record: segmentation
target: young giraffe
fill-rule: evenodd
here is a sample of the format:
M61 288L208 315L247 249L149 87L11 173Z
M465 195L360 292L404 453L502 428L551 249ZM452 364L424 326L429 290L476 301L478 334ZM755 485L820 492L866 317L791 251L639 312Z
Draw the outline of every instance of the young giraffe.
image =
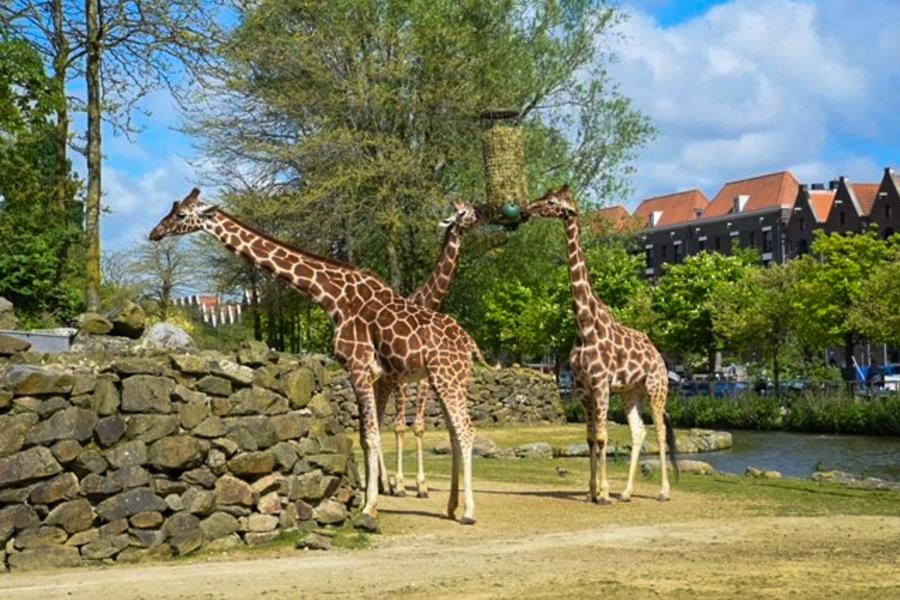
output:
M566 228L568 261L578 338L569 359L576 376L576 392L584 404L587 416L587 438L591 464L590 501L607 505L610 501L606 467L607 415L610 393L619 393L623 400L632 437L631 453L627 485L620 496L621 501L630 502L640 451L646 434L640 412L644 397L649 398L659 446L661 466L661 488L658 498L661 502L668 500L670 491L666 465L666 448L668 444L676 475L674 430L665 411L668 383L667 370L662 357L644 333L625 327L614 320L606 307L593 291L581 242L578 209L569 188L566 186L530 204L524 211L526 217L536 216L562 219ZM599 494L597 470L598 452L600 465Z
M426 377L441 402L453 446L450 494L445 514L453 519L459 503L459 462L463 464L464 512L461 523L475 523L471 470L472 446L474 435L466 404L473 354L477 349L473 340L452 318L415 305L398 295L377 277L348 265L318 256L283 243L241 223L223 210L200 200L197 188L180 202L174 202L170 213L150 232L150 239L156 241L168 236L204 231L214 236L230 250L312 298L328 313L334 325L334 356L347 371L357 397L360 417L360 442L365 454L366 500L363 513L373 517L377 516L381 445L376 409L401 381Z
M410 302L437 312L441 311L445 299L449 292L457 267L464 233L478 224L481 218L476 208L467 203L454 203L456 213L442 222L445 232L442 250L436 268L428 280L408 298ZM395 432L397 449L397 462L395 480L392 488L395 495L405 496L403 461L403 440L407 428L406 421L407 400L411 393L409 384L402 384L396 394ZM424 471L424 456L423 437L425 429L425 410L429 396L429 387L420 384L417 389L414 431L416 442L417 470L417 497L428 498L428 493Z

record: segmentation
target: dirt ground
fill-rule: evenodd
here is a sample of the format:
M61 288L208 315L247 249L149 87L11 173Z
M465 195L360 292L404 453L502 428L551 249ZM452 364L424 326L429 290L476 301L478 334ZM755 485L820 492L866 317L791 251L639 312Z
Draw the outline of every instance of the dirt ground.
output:
M693 489L690 480L674 488L671 503L653 501L656 483L640 480L633 503L599 507L585 502L578 471L551 484L482 480L477 483L478 524L469 528L438 517L446 497L446 479L435 477L437 487L428 499L386 497L381 504L382 535L372 537L370 548L319 553L282 548L246 554L208 556L157 564L0 575L0 597L14 599L182 599L367 597L451 598L549 598L572 597L639 598L659 596L678 598L782 598L787 597L900 598L900 495L888 499L898 509L875 514L801 516L759 497L724 496ZM622 488L620 474L613 484Z

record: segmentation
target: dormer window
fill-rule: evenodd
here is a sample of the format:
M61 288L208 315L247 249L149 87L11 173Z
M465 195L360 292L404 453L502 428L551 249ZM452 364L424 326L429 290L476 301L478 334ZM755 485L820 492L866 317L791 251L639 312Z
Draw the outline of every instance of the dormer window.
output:
M656 227L661 220L664 211L653 211L650 215L650 227Z
M749 195L742 194L735 197L733 203L733 213L739 213L743 211L750 197Z

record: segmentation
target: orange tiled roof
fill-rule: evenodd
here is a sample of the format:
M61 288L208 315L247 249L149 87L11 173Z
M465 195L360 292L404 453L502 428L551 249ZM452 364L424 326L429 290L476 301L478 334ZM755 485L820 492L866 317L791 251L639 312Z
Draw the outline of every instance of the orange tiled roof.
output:
M783 171L776 173L730 182L725 185L715 197L703 214L704 218L718 217L730 214L733 210L734 199L740 195L746 195L750 198L742 210L745 212L780 206L787 207L793 206L799 191L799 183L794 175L788 171Z
M811 207L818 223L823 223L827 221L831 210L834 204L835 191L831 190L821 191L817 190L809 192L809 198Z
M866 216L870 215L880 187L880 183L857 183L855 184L848 184L856 198L862 212L862 216Z
M696 188L692 190L645 199L634 212L634 216L638 218L642 226L651 226L651 217L654 212L662 212L661 216L655 226L660 227L696 220L698 211L702 212L706 210L709 202L704 193Z
M623 206L619 205L598 209L590 214L590 222L593 233L602 233L611 231L618 232L622 232L626 231L632 227L636 220Z

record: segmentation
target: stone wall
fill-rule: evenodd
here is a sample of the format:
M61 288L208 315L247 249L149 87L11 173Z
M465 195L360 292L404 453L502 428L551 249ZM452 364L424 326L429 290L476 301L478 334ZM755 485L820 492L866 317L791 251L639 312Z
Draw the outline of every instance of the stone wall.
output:
M565 423L565 414L554 377L532 369L522 368L507 368L495 369L476 365L469 391L469 411L477 427L508 424ZM341 370L332 377L326 387L326 394L337 408L340 421L347 430L358 428L357 406L349 380ZM430 429L443 427L443 420L440 404L435 398L427 403L427 425ZM384 428L392 427L396 407L392 401L387 407ZM409 398L407 408L407 421L411 424L415 414L415 395Z
M255 344L231 355L212 353L127 357L99 364L77 355L44 356L24 353L0 364L0 565L13 569L76 565L85 561L131 561L146 555L186 554L202 546L222 547L268 542L285 530L342 523L359 500L357 471L345 430L323 390L328 376L322 360L279 355Z

